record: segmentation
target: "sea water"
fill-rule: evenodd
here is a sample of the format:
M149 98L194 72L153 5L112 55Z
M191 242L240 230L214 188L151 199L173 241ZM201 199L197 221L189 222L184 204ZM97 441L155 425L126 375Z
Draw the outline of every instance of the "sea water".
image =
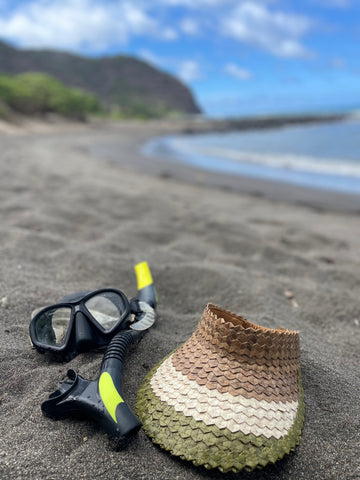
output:
M168 136L152 140L145 148L145 153L165 157L172 161L178 161L200 169L223 173L283 182L313 188L360 194L360 119L353 118L345 121L302 125L278 128L218 134L214 133Z

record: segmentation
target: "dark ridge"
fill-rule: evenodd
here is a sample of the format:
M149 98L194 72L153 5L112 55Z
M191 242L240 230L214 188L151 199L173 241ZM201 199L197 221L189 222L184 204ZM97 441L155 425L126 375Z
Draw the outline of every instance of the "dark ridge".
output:
M171 75L158 70L145 62L133 57L125 56L120 56L96 58L89 58L65 52L49 50L20 50L0 41L0 74L17 74L30 71L50 74L69 86L81 88L95 94L106 106L115 105L123 106L135 101L143 102L154 108L160 107L168 111L172 110L192 114L200 113L200 109L196 103L189 88Z

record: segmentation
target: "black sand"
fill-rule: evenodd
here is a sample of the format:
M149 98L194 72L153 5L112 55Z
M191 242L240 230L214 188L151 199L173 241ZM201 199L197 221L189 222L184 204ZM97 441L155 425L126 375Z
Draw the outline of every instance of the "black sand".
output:
M359 369L360 347L360 222L351 199L343 199L341 206L332 195L313 207L296 205L292 196L266 194L267 198L235 192L226 182L219 188L218 178L209 179L203 172L170 171L164 162L142 158L136 149L147 137L167 131L166 126L132 125L105 128L99 125L18 129L9 134L0 134L0 356L0 478L9 479L201 479L206 478L339 480L360 478L360 388ZM31 309L55 302L68 293L107 286L122 288L130 297L136 292L133 264L146 259L151 267L160 299L157 323L128 358L124 379L125 397L133 407L142 379L152 366L191 335L207 302L212 301L262 325L300 330L303 378L306 406L306 420L302 441L294 454L260 472L225 475L196 468L161 451L141 431L125 451L112 451L105 434L90 422L69 419L55 422L42 416L40 405L65 376L68 368L73 368L86 378L96 378L103 354L91 353L78 356L68 364L54 364L31 348L28 333ZM113 153L116 138L118 161L103 146L110 142ZM291 300L284 294L288 290L294 293Z

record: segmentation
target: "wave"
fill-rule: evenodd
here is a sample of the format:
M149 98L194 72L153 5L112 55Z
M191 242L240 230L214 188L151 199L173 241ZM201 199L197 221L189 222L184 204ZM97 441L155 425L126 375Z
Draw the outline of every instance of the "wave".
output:
M237 175L249 178L257 178L324 190L360 194L360 158L324 158L315 156L293 153L283 153L251 151L236 148L230 144L233 139L229 138L230 148L213 143L216 139L213 135L206 138L202 136L187 137L172 135L153 139L143 148L143 152L149 156L161 157L171 162L179 162L200 169L230 175Z
M180 139L171 139L166 146L170 152L172 149L174 154L179 153L183 155L190 156L198 155L215 158L221 160L225 160L241 164L252 164L280 169L289 170L306 173L313 173L331 175L339 175L349 177L360 177L360 164L343 159L313 157L294 154L274 153L269 153L242 151L227 148L212 146L205 146L190 144Z

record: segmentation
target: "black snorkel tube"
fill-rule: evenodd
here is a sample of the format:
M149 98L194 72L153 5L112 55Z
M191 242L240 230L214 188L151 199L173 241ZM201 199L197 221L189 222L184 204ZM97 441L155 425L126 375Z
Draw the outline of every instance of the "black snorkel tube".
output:
M157 297L150 270L146 262L134 266L138 283L138 306L134 321L128 330L122 330L113 337L106 350L103 358L98 379L93 381L85 380L73 370L69 370L67 374L68 378L63 382L55 392L51 394L48 400L42 403L41 407L44 414L54 419L61 419L70 416L79 416L93 419L104 429L113 441L112 443L115 448L122 448L127 442L141 427L141 423L131 410L123 398L121 381L123 361L130 346L135 342L140 340L144 332L155 323L155 310L157 302Z

